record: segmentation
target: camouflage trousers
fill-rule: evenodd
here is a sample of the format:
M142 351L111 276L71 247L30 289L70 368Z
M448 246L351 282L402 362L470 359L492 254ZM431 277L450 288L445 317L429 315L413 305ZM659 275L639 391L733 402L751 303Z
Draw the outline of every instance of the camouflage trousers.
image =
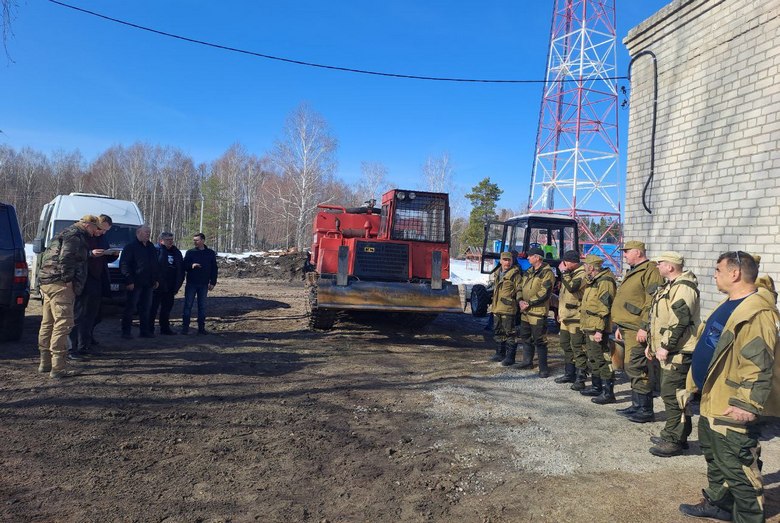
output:
M636 338L637 334L637 330L630 330L620 327L621 332L625 346L624 364L624 368L631 381L631 389L635 392L641 394L647 394L653 391L650 383L648 361L644 352L647 344L637 342Z
M604 380L610 380L614 379L614 374L611 362L611 357L608 342L608 335L603 333L602 341L598 342L593 339L594 334L587 334L585 337L585 346L588 358L588 363L593 377L599 377Z
M691 416L685 415L684 410L680 407L677 395L677 391L685 388L687 375L691 365L692 354L682 354L683 360L680 364L673 364L668 368L661 368L661 396L665 407L666 417L666 423L660 434L663 439L675 443L685 443L692 430Z
M516 319L514 315L494 314L494 340L498 343L506 343L511 346L516 346Z
M708 486L704 491L711 503L732 512L732 521L740 523L765 522L764 509L763 484L761 474L760 446L755 428L749 428L746 434L727 429L725 435L712 429L708 418L700 416L698 427L700 446L706 461Z
M559 336L560 344L564 354L564 361L568 364L574 364L577 369L588 369L588 359L585 347L585 337L582 331L578 328L574 329L574 332L569 332L562 327ZM570 328L570 326L565 327Z

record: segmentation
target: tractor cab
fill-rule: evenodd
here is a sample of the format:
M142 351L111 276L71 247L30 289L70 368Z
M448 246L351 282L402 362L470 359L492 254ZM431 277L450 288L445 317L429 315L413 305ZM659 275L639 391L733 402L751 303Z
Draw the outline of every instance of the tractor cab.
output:
M564 252L571 250L579 250L578 235L578 225L576 220L566 216L547 214L527 214L514 217L502 222L494 221L489 222L486 226L480 269L482 273L491 273L497 265L502 251L516 251L518 255L518 263L524 271L530 265L526 258L528 249L535 247L542 249L546 262L555 269L560 262Z

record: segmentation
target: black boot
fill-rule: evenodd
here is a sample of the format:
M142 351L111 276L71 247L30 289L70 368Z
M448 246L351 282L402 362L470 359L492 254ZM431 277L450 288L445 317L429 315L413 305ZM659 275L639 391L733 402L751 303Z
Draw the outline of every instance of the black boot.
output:
M618 409L615 411L617 414L628 418L638 411L639 407L638 393L632 390L632 394L631 399L632 403L629 407Z
M592 376L591 383L590 387L586 387L579 392L585 396L597 396L601 395L602 391L602 379L598 376Z
M645 423L654 421L653 400L653 393L652 392L645 394L637 394L639 401L639 409L627 419L630 421L637 423Z
M606 404L615 403L616 399L614 395L614 379L609 379L604 381L602 392L599 396L592 398L591 401L596 404L602 405Z
M574 383L570 386L570 390L581 391L585 388L585 383L587 379L588 374L587 369L583 369L577 368L576 371L576 375Z
M529 369L533 367L533 362L534 350L533 346L529 344L523 343L524 344L518 344L518 348L522 345L523 359L521 363L517 368L524 369Z
M511 346L506 349L506 354L505 358L501 362L501 366L510 366L515 364L516 347Z
M495 354L491 357L489 361L496 362L501 362L506 355L506 342L501 342L499 347L496 348Z
M548 349L546 345L541 345L537 347L537 351L539 366L539 371L538 376L541 378L548 378L550 375L547 358L548 354Z
M574 374L578 371L573 363L567 363L565 366L565 370L563 375L555 379L554 382L559 384L568 383L574 383L576 379Z

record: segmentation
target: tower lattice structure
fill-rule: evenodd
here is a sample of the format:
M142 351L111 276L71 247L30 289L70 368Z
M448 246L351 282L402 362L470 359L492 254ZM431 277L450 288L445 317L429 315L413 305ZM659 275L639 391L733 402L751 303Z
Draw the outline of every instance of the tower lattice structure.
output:
M541 107L528 209L534 212L566 214L576 219L580 227L580 252L598 254L619 270L622 239L617 109L615 0L555 0L552 22L546 77Z

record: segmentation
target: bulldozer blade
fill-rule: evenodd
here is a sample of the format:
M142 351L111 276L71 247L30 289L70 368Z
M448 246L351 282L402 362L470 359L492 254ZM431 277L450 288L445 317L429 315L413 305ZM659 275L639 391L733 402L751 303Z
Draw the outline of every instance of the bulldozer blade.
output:
M372 282L354 281L345 286L337 286L334 281L319 279L317 301L320 308L351 310L374 310L407 312L454 313L461 313L461 303L457 287L448 282L443 282L442 290L432 290L428 283Z

